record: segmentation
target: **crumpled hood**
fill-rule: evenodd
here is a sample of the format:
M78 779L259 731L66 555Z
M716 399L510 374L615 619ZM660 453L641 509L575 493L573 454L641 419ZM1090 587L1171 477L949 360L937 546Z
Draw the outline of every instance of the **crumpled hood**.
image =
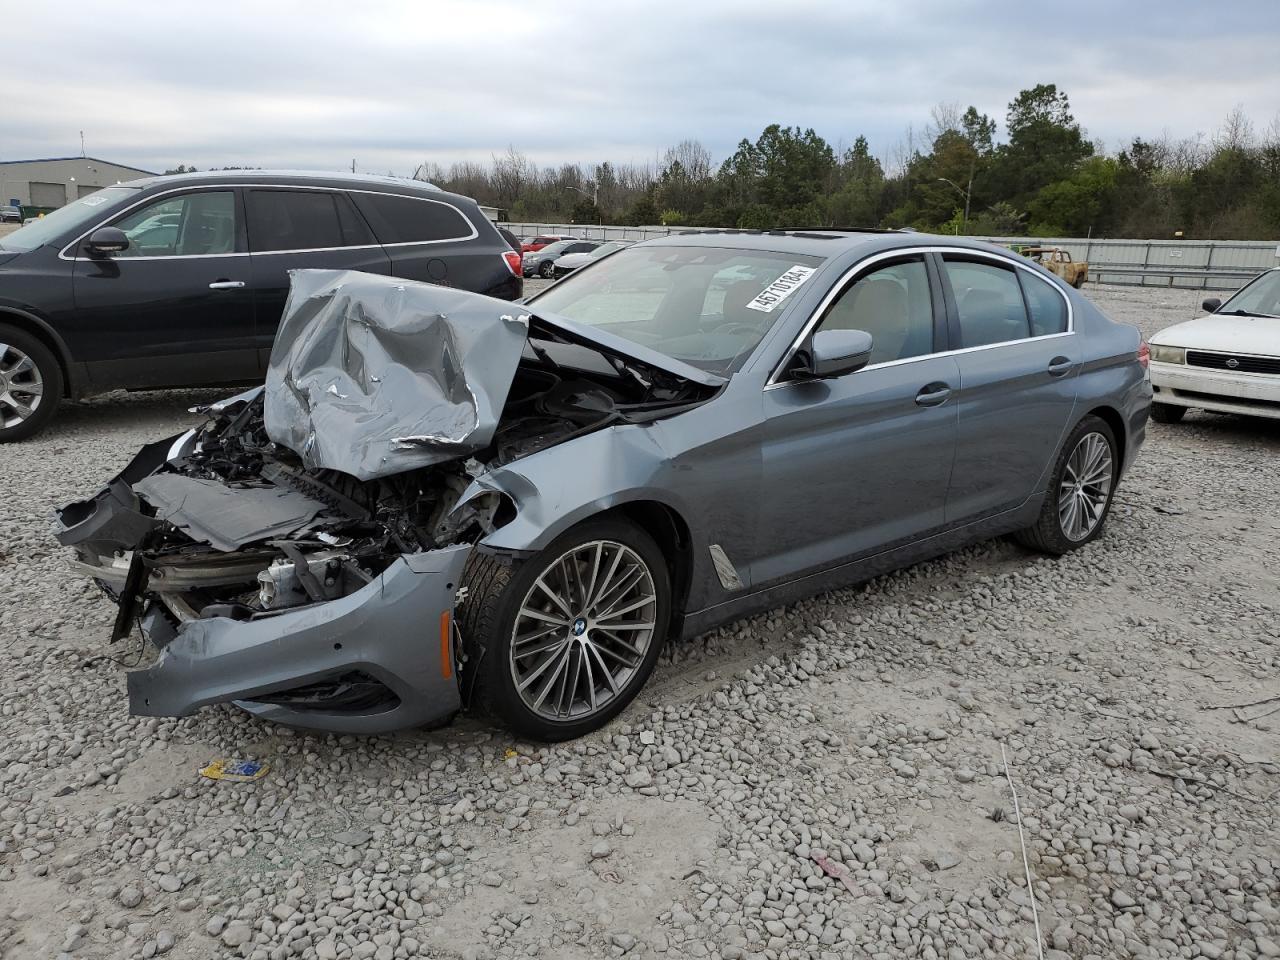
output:
M527 337L529 317L507 302L439 286L353 271L308 269L291 271L291 290L270 359L265 386L264 419L269 438L299 453L308 469L335 469L366 481L465 456L491 443Z

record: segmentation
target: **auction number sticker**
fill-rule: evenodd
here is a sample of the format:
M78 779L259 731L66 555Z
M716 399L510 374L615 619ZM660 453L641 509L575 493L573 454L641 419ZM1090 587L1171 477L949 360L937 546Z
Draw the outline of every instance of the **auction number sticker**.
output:
M752 300L746 304L747 308L763 312L771 312L800 287L814 273L816 268L800 265L793 265Z

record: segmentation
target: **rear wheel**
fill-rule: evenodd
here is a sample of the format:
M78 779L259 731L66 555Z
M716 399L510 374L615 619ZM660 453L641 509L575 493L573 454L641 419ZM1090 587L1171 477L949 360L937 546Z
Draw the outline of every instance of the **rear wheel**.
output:
M52 352L39 340L23 330L0 323L0 443L27 439L42 430L52 418L62 398L63 380L60 367Z
M1151 418L1161 424L1176 424L1182 420L1186 412L1186 407L1178 405L1153 402L1151 408Z
M1074 429L1063 446L1051 474L1043 505L1036 524L1013 535L1018 541L1034 549L1059 555L1081 547L1101 534L1109 511L1118 474L1117 444L1112 429L1099 417L1087 416Z
M497 557L475 553L463 578L469 593L460 610L463 636L477 671L476 703L505 722L516 735L544 741L559 741L584 735L604 725L631 702L649 677L665 640L670 613L670 583L665 559L649 535L626 521L607 518L589 521L564 534L535 557L510 565Z

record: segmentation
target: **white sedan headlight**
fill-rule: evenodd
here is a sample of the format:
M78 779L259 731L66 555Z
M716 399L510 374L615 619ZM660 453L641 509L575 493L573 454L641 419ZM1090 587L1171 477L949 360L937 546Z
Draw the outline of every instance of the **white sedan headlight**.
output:
M1156 362L1176 364L1185 364L1185 348L1157 345L1151 345L1151 359Z

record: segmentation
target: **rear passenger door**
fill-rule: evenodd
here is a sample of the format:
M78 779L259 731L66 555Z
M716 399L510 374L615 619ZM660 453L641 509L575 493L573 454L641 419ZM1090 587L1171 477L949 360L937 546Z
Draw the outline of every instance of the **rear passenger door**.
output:
M450 203L421 197L366 191L352 191L351 196L391 259L393 276L481 292L491 281L476 283L480 272L492 278L500 253L488 245L475 245L468 242L478 237L478 231L461 211Z
M391 263L345 192L338 190L267 186L247 188L245 196L256 334L260 370L264 372L289 290L289 270L301 268L349 269L385 275L391 273Z
M951 341L960 373L958 442L946 510L948 524L966 522L1012 509L1040 491L1065 431L1073 421L1081 354L1077 336L1072 330L1068 297L1052 282L1033 269L999 258L947 253L942 256Z

